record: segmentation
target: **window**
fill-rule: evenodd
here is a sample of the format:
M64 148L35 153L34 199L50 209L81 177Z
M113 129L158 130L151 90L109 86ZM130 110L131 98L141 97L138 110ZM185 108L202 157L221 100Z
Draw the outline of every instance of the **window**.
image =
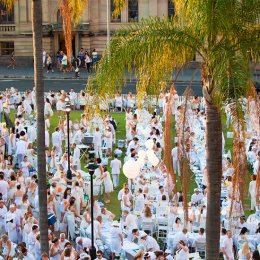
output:
M1 3L1 0L0 3L0 24L10 24L14 23L14 10L13 10L10 12L7 11L5 6Z
M14 50L14 42L0 42L0 54L3 55L11 55L11 54Z
M138 0L128 0L128 22L137 22L138 20Z
M174 16L175 11L174 10L174 4L172 0L168 0L168 15L169 17Z
M57 24L62 25L63 22L61 14L59 9L57 12Z
M114 15L113 17L113 13L115 9L114 0L110 0L111 6L111 10L110 8L111 12L111 22L121 22L121 14L119 14L119 15L115 17Z

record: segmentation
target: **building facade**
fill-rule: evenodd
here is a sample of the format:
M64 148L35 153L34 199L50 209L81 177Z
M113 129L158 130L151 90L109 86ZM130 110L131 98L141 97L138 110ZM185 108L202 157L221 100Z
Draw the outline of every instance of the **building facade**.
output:
M105 48L107 41L107 12L108 10L110 15L110 21L109 25L111 33L122 26L130 23L137 22L144 18L151 16L165 17L173 15L174 11L174 6L170 0L129 0L125 8L117 18L112 17L112 13L114 9L113 0L90 0L85 9L80 22L77 27L73 28L73 51L76 55L81 47L89 51L95 48L100 55ZM9 62L9 57L12 51L14 51L18 65L25 64L32 64L33 60L31 13L31 0L17 0L14 9L12 13L8 13L0 0L0 64L5 64ZM60 49L66 52L62 26L62 18L58 6L58 0L42 0L43 10L43 47L47 52L55 56ZM107 10L107 5L110 1L110 5Z

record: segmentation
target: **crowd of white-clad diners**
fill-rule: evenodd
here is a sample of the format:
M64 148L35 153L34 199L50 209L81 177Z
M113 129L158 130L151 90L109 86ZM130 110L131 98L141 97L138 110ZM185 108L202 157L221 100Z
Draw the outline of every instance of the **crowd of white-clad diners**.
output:
M49 253L42 256L40 252L39 213L36 142L36 122L35 115L36 101L35 90L29 90L23 93L13 89L2 91L0 98L0 185L0 242L1 256L6 259L89 259L89 248L91 244L91 211L89 203L90 193L90 178L86 168L81 166L94 159L98 167L94 174L94 236L98 259L175 259L179 260L198 259L205 257L206 234L207 192L205 135L206 123L206 106L204 100L198 96L187 97L161 92L159 96L147 96L143 98L141 109L137 109L137 99L131 92L127 95L116 94L114 98L100 99L98 108L107 112L105 116L95 114L90 120L83 111L79 119L69 120L70 157L67 152L67 121L65 111L68 96L73 110L95 105L95 98L82 91L78 94L72 89L68 92L62 91L45 93L45 103L44 107L45 121L46 170L48 174L48 197ZM231 132L223 133L223 171L221 197L221 229L219 250L224 259L259 259L260 239L260 212L256 197L256 177L259 171L260 150L259 145L259 116L256 102L252 97L242 100L245 116L246 153L251 180L248 189L251 214L246 218L242 202L237 198L230 217L230 210L234 169L231 152L225 148L226 140L233 137ZM190 200L188 211L188 221L184 221L183 195L181 190L173 192L173 183L162 158L164 147L164 124L168 98L176 122L175 127L176 132L175 143L172 149L173 167L176 175L180 175L180 155L183 151L180 131L184 128L185 144L185 155L188 159L195 188ZM110 111L125 113L126 131L125 139L118 139L116 135L118 126ZM109 211L111 192L118 192L118 204L121 209L120 217ZM225 108L227 129L231 124L232 120L229 104ZM66 175L68 168L68 158L73 175L72 184ZM58 125L50 125L54 110L58 115ZM123 173L129 180L120 187L118 183ZM183 120L183 109L186 109L185 120ZM189 102L183 102L186 97Z

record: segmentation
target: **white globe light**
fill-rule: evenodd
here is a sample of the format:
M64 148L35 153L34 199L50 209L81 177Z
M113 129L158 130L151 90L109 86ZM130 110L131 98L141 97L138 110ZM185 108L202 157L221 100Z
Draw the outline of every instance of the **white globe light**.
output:
M123 166L123 172L126 177L130 179L134 179L138 176L140 172L140 168L139 164L135 161L131 160L129 160L125 162Z
M153 140L152 139L148 139L145 143L146 148L149 150L151 150L153 148L154 144Z
M141 149L138 153L138 158L143 159L146 157L146 151L142 150Z

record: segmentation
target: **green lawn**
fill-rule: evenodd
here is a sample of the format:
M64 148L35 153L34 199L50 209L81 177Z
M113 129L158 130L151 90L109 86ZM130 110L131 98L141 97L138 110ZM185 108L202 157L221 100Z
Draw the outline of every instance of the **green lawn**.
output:
M117 122L118 126L116 135L117 139L126 139L125 120L125 113L111 113ZM117 198L118 190L111 193L111 202L105 206L111 211L119 218L121 210L120 209L120 204ZM55 127L58 126L59 119L57 113L54 113L51 119L50 134L54 131ZM71 121L76 119L80 120L80 117L83 111L72 111L70 115ZM244 209L247 217L250 213L250 201L249 197L246 197L245 202L245 207ZM225 146L226 151L230 150L232 154L232 139L226 139ZM189 191L190 191L188 195L190 198L196 185L194 179L192 179L190 184ZM119 187L122 187L122 184L127 181L127 180L122 171L121 170L119 185ZM173 126L172 130L172 134L171 141L173 147L174 141L175 131ZM226 138L226 132L231 130L226 128L226 125L223 125L223 131ZM179 191L181 186L179 178L177 178L177 185ZM247 183L249 183L250 170L248 173L248 178ZM82 160L82 168L84 171L84 163ZM11 116L12 120L14 117L14 113L12 113ZM123 165L124 154L121 158ZM223 116L223 122L225 122L225 116ZM110 172L110 167L108 167ZM172 123L175 124L175 122ZM65 116L64 119L65 121Z

